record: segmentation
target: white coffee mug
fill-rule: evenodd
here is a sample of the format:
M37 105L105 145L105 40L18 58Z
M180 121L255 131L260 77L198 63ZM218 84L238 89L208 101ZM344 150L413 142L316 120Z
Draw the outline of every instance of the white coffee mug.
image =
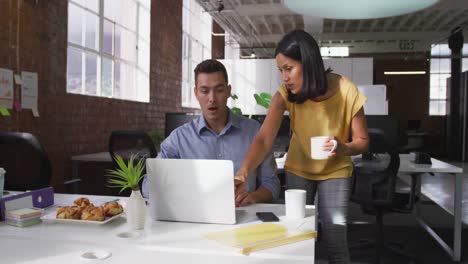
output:
M305 217L306 196L306 192L305 190L297 189L290 189L285 191L285 205L286 217L289 219L301 219Z
M328 140L329 136L317 136L315 137L311 137L311 158L317 160L324 160L329 158L329 154L335 150L336 150L338 143L335 139L329 141L333 143L333 147L330 151L326 151L322 149L323 146L327 140Z

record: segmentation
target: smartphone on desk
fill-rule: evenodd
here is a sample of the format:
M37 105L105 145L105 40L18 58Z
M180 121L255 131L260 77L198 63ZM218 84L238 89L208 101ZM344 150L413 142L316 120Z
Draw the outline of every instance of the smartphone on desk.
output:
M259 219L263 222L278 222L279 220L279 219L274 213L270 212L257 212L256 214Z

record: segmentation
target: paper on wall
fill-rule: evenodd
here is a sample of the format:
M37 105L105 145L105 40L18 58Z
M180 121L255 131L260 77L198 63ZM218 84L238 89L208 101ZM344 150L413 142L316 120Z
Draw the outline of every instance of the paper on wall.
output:
M38 77L37 73L23 71L21 74L22 83L21 87L22 91L21 97L22 99L21 101L23 110L24 109L38 109L37 104L38 100Z
M10 116L10 114L7 108L0 108L0 115L5 116Z
M12 70L0 68L0 108L10 108L10 110L13 106L13 94L14 90L13 81L13 72Z
M21 85L22 83L21 76L19 74L15 74L14 77L15 82L17 85Z
M364 111L366 115L388 115L388 103L386 95L386 85L358 85L358 89L367 97L367 101L364 106Z

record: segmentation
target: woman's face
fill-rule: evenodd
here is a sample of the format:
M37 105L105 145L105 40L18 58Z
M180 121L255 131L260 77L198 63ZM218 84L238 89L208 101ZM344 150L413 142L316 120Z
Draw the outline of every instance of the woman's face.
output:
M301 62L293 59L282 54L283 53L277 53L276 60L278 68L281 73L282 79L287 89L291 91L291 93L296 94L300 91L302 87L303 77L303 71Z

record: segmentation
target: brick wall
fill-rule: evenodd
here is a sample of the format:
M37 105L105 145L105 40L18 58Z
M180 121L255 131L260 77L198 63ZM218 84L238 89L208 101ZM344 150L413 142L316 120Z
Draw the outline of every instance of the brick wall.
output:
M181 80L182 22L182 0L153 0L151 14L150 103L142 103L70 94L66 94L67 4L66 0L0 0L0 67L12 69L17 73L24 71L38 72L39 78L39 94L38 105L40 117L36 118L32 116L31 110L24 110L20 112L12 112L10 117L0 117L0 131L30 132L36 135L45 147L51 159L53 167L53 176L52 183L58 191L64 191L61 183L71 175L71 156L96 152L107 151L108 139L112 130L121 129L136 129L149 130L157 128L164 129L164 113L182 111L180 94ZM15 87L15 96L19 95L19 87Z

